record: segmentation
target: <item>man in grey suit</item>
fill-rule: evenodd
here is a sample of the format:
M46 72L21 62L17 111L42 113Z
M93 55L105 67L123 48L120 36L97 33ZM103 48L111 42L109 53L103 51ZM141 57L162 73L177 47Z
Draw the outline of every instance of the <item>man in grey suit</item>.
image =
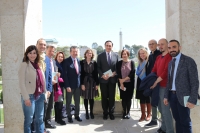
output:
M169 101L173 116L175 120L176 124L176 133L192 133L192 125L190 117L190 109L194 108L195 104L197 103L198 97L198 90L199 86L198 73L197 66L194 60L191 58L179 52L181 47L180 44L177 40L171 40L168 45L168 50L170 54L173 58L171 62L169 63L168 72L168 80L164 98L164 104L168 106L168 101ZM189 98L185 106L184 103L184 98L185 96L189 96Z
M116 74L116 64L118 61L118 56L116 53L112 52L113 45L112 41L109 40L105 42L105 52L102 53L98 55L97 62L98 70L100 81L101 98L102 102L103 114L103 119L106 120L107 120L108 114L109 114L111 120L114 120L115 118L113 114L114 113L115 103L115 92L117 79ZM112 77L104 73L111 69L112 73ZM108 111L109 108L109 113Z

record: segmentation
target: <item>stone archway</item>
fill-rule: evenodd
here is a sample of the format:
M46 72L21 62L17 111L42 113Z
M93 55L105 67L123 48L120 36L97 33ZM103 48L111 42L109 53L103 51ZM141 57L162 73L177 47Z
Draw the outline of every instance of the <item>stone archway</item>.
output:
M2 55L3 82L4 94L4 112L5 120L4 124L5 128L5 133L10 133L12 132L19 133L23 132L23 118L20 100L17 72L19 65L22 60L22 56L24 51L24 48L29 45L34 44L38 38L42 37L42 22L41 24L42 18L41 16L42 12L42 0L0 0L0 29L1 33ZM196 60L198 66L198 70L200 70L200 62L198 59L200 56L200 1L199 0L166 0L166 37L168 40L173 39L178 39L182 45L183 49L182 48L183 53L192 57ZM197 133L200 123L200 110L199 112L200 107L196 107L191 113L193 124L193 132Z

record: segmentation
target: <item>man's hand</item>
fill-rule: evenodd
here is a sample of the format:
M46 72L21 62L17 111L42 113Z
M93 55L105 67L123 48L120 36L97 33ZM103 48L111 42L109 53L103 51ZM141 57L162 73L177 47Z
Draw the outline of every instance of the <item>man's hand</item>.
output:
M104 80L108 80L109 76L108 73L107 75L103 75L102 77Z
M186 107L189 107L187 108L191 109L195 107L195 105L189 102L187 102Z
M116 74L116 72L113 72L111 77L114 77Z
M168 104L168 99L164 98L163 102L165 103L163 104L167 106Z
M67 92L71 92L71 88L69 87L67 87Z
M120 82L120 87L123 91L124 89L124 84L123 83L121 84Z
M154 83L150 88L150 89L154 89L157 85L157 84L156 80Z
M49 98L51 94L51 92L49 91L45 92L47 93L47 98Z
M85 90L85 85L81 85L81 88L84 92Z
M24 101L24 102L26 106L31 106L31 103L29 99L27 100Z
M60 77L60 75L61 75L58 71L56 75L58 76L56 77Z

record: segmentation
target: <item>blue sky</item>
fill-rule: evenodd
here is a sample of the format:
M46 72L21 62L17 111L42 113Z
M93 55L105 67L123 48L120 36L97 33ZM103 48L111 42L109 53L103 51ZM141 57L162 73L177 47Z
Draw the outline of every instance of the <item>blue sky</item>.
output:
M60 1L52 0L43 0L43 38L56 38L61 46L80 45L85 45L91 47L93 42L97 42L98 44L103 46L105 41L109 40L113 41L114 45L114 50L117 51L119 50L119 35L120 27L123 35L123 45L127 44L132 45L134 44L147 46L149 40L154 39L158 40L159 39L165 37L165 0L78 0L58 0Z

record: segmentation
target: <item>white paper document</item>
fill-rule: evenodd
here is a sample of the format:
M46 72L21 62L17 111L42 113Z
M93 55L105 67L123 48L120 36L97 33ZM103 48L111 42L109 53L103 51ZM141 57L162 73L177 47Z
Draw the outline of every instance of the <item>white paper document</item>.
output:
M110 77L114 74L112 73L111 69L110 69L102 74L107 75Z
M188 103L189 96L184 96L184 105L186 108L187 101ZM197 101L196 105L199 106L200 104L198 98Z

